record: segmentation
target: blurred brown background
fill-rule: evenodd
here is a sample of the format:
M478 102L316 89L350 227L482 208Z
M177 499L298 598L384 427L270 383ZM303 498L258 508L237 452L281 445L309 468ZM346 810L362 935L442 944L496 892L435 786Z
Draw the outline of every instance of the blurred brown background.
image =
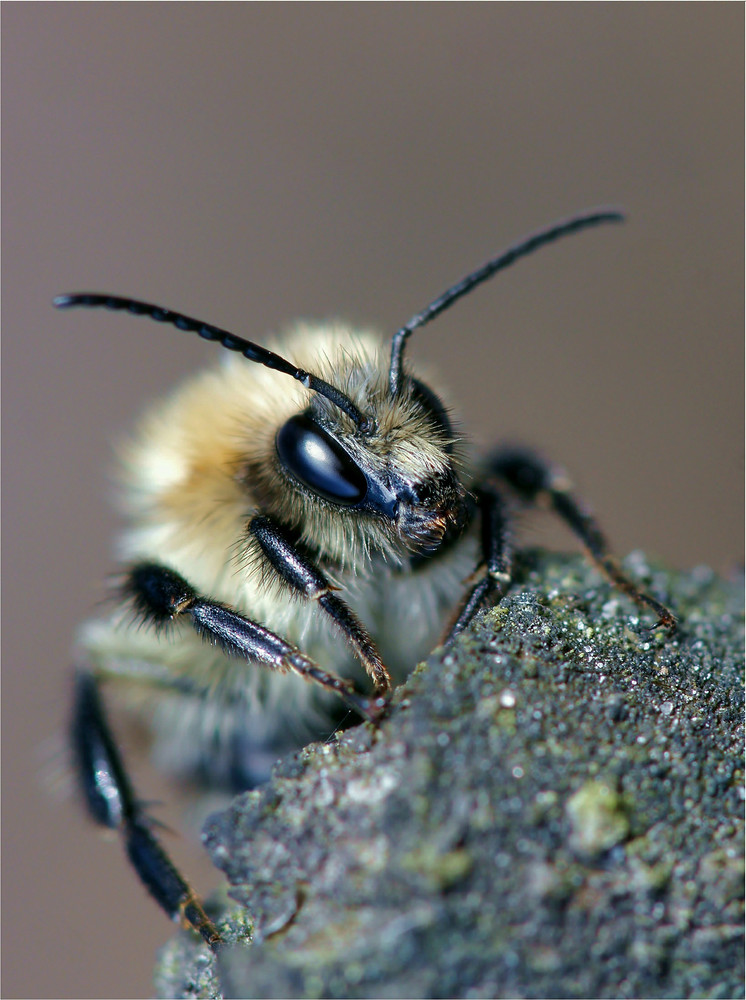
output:
M94 997L148 995L154 952L172 930L130 873L118 845L105 842L59 790L74 629L102 596L118 520L109 505L112 443L143 406L188 372L217 361L217 349L168 328L102 313L54 313L49 300L60 291L91 288L151 298L257 339L294 317L335 315L378 324L388 334L456 278L520 236L580 209L610 203L626 208L630 221L563 242L516 266L412 338L411 356L432 360L447 376L468 428L484 444L503 438L530 442L568 466L622 555L639 546L680 568L706 562L726 573L742 559L742 66L742 4L484 4L22 3L3 6L5 495L3 869L4 996ZM215 881L185 836L173 848L203 890ZM568 536L541 519L525 526L528 542L572 546ZM143 797L173 797L140 769Z

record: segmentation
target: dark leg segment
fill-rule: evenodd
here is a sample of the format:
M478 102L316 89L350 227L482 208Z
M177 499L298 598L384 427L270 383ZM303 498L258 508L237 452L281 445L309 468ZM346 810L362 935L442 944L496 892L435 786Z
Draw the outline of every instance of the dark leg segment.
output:
M367 718L376 718L382 707L379 700L372 701L357 694L352 684L324 671L295 647L268 629L248 619L227 606L199 595L183 578L173 571L157 564L137 564L130 572L124 588L140 617L157 625L165 625L182 616L189 620L195 630L207 640L218 644L227 654L252 662L259 662L276 669L290 670L335 692L357 712Z
M498 492L488 484L476 491L481 525L482 562L475 575L477 579L464 596L442 642L450 644L469 623L477 612L490 601L502 598L512 579L512 550L509 526L504 503Z
M319 605L333 620L355 651L368 674L374 682L377 694L386 695L391 689L390 676L372 639L361 622L347 604L333 594L333 588L322 572L315 566L309 555L293 542L285 530L271 518L264 516L255 516L249 524L249 531L257 540L265 557L285 583L289 585L295 593L317 601Z
M151 829L152 823L137 800L111 733L98 690L97 680L89 672L80 672L76 678L75 701L71 732L71 739L78 775L90 814L97 823L120 831L128 856L140 879L156 901L172 920L181 919L198 931L212 950L217 951L222 943L220 933L207 915L198 897L173 864Z
M643 591L625 575L612 555L609 546L594 517L586 511L571 493L569 482L564 474L548 465L529 451L510 450L496 454L490 464L491 471L505 479L517 493L530 502L534 502L542 496L546 497L555 513L563 520L579 538L601 570L606 574L613 584L635 601L639 605L653 610L659 618L655 625L673 629L676 625L676 618L668 608Z

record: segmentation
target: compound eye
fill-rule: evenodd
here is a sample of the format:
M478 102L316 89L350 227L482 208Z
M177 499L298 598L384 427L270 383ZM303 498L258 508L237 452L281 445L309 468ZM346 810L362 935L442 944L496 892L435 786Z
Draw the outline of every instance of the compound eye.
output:
M355 506L365 498L368 486L365 475L343 448L308 415L302 414L290 418L278 432L276 440L277 453L284 466L293 476L314 493L331 502L345 506Z

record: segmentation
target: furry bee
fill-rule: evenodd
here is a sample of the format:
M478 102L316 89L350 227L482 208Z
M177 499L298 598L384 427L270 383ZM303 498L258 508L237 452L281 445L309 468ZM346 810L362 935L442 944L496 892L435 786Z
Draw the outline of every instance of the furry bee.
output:
M622 218L616 211L596 211L553 225L503 252L444 292L396 333L387 349L375 334L338 325L299 325L269 349L169 309L118 296L80 292L57 297L56 307L100 307L142 315L217 342L232 353L220 368L199 374L145 416L123 459L131 525L120 542L123 568L120 599L113 613L82 628L71 734L76 767L89 812L97 823L119 830L137 875L168 915L194 927L214 951L221 946L221 934L165 851L133 786L113 735L101 693L105 685L148 722L156 761L175 773L236 790L254 786L266 777L270 760L330 731L330 706L343 705L372 722L385 712L392 686L440 640L451 643L480 609L501 598L512 581L513 546L503 489L530 503L543 497L576 534L613 584L657 616L657 624L673 628L673 614L620 572L596 523L572 495L563 474L528 451L504 450L477 459L456 433L441 390L404 363L408 336L513 261L562 236ZM362 667L370 679L366 694L352 683Z

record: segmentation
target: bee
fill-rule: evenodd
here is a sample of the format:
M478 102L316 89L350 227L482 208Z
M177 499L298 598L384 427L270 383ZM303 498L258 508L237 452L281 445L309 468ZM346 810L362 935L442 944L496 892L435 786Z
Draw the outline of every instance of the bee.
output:
M404 360L409 336L512 262L563 236L623 218L617 211L601 210L578 215L533 235L491 259L444 292L394 334L389 348L374 334L335 324L299 324L269 349L180 313L138 300L100 293L66 293L53 302L59 308L98 307L144 316L221 344L228 351L220 368L201 372L145 416L124 454L125 494L132 521L121 540L122 577L116 609L107 617L88 623L81 632L70 740L87 810L96 822L119 831L135 872L167 915L197 930L214 951L222 945L221 934L153 831L155 825L135 791L111 728L101 691L110 688L149 728L156 763L185 777L200 778L209 786L244 790L266 779L270 760L330 730L334 705L375 723L385 714L393 687L437 642L452 643L479 610L501 599L512 582L514 557L507 494L529 504L543 499L566 522L613 584L657 617L656 625L674 628L674 614L621 573L595 520L575 498L563 473L528 450L506 449L476 457L455 428L442 389ZM363 668L369 679L367 692L352 682Z

